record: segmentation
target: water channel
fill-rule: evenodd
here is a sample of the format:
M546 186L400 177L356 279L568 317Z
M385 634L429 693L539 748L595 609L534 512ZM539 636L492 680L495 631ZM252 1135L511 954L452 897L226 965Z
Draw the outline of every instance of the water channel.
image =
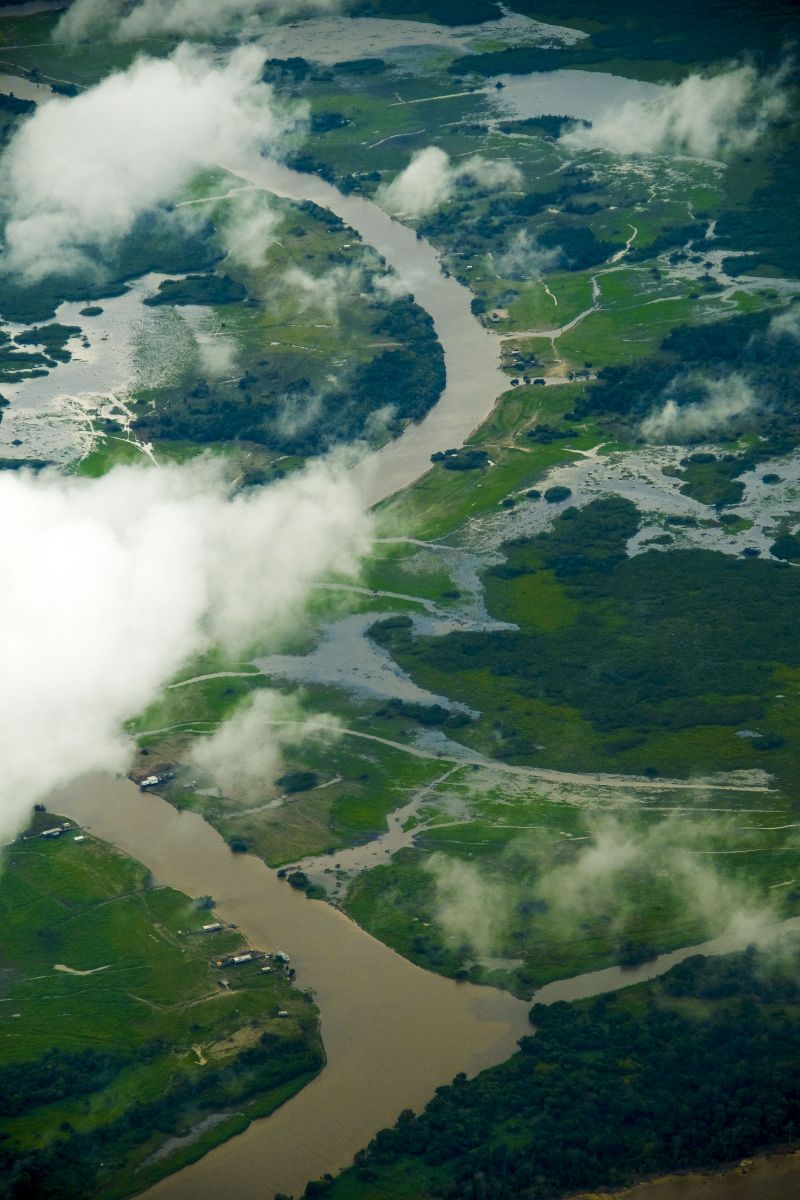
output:
M309 1179L347 1165L379 1128L392 1123L403 1107L422 1108L437 1087L461 1070L472 1074L511 1055L520 1036L529 1031L528 1004L496 990L455 983L423 971L379 943L330 906L309 901L282 883L260 859L232 854L220 835L195 814L178 812L156 795L142 794L126 780L93 775L50 797L51 810L65 813L143 863L161 882L193 895L213 893L220 913L260 949L284 949L291 955L300 988L313 988L319 1004L328 1063L318 1078L270 1118L254 1122L247 1131L145 1193L152 1200L216 1200L233 1189L242 1200L268 1200L276 1192L299 1193ZM446 356L448 385L429 416L358 466L368 503L374 503L408 485L428 469L431 451L459 445L487 416L508 383L499 368L500 341L477 321L470 310L471 292L442 272L438 254L431 245L364 198L344 195L322 180L266 160L230 170L251 185L296 200L309 200L333 211L382 254L432 317ZM720 939L700 947L686 948L632 970L611 969L547 985L536 997L544 1003L595 995L652 978L694 952L721 953L742 946L742 940Z
M159 882L193 895L213 893L222 917L237 924L253 945L266 950L284 949L292 958L299 988L313 988L320 1010L328 1063L318 1078L271 1117L253 1122L247 1131L144 1193L151 1200L217 1200L233 1188L240 1200L269 1200L277 1191L298 1194L309 1179L348 1165L357 1150L407 1107L422 1108L438 1086L460 1071L472 1074L511 1055L519 1037L530 1031L527 1003L500 991L450 981L422 970L371 937L333 907L307 899L281 881L259 858L233 855L221 836L197 814L178 811L155 794L141 793L130 781L98 775L82 779L49 798L50 809L68 816L144 864ZM720 939L665 955L631 970L613 968L546 985L535 997L546 1004L596 995L652 978L693 953L721 953L742 947L749 938L743 936ZM779 928L800 928L799 917Z
M471 312L472 293L454 278L443 273L439 254L431 244L370 201L355 195L346 195L317 176L297 172L268 158L255 163L226 169L244 181L279 196L297 201L309 200L333 212L381 254L414 295L418 304L431 316L445 355L447 377L445 389L436 405L419 424L408 426L402 435L365 460L357 470L363 481L367 500L371 505L412 483L430 467L431 452L460 445L490 413L498 396L508 388L508 381L500 369L500 341L493 332L486 330Z

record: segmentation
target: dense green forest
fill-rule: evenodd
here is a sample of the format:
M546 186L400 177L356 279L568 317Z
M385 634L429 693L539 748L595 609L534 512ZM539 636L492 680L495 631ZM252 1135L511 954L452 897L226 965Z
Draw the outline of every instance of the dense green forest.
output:
M794 615L800 602L800 577L784 564L699 549L626 555L626 543L639 527L638 511L631 501L614 496L560 512L550 532L505 543L506 560L485 575L488 606L493 616L517 623L520 628L487 632L453 632L441 637L415 637L408 617L373 626L373 636L425 685L480 709L501 736L495 753L509 761L545 761L537 752L543 705L562 715L575 710L592 726L610 756L638 743L642 757L638 767L685 773L711 764L689 757L702 752L696 741L685 748L683 764L660 760L657 744L647 745L649 735L706 727L729 726L731 739L735 729L764 718L776 691L774 672L778 664L800 666L800 651ZM796 742L767 729L747 748L753 765L783 766L790 783L797 754ZM564 618L558 629L542 629L539 621L541 604L561 604ZM559 758L558 746L549 746L547 759Z
M536 19L589 29L591 36L568 47L523 47L470 55L456 59L449 69L457 75L474 73L488 75L568 68L599 68L608 63L619 69L621 59L640 67L647 62L705 66L736 55L746 46L755 58L769 63L781 57L798 28L798 10L793 0L784 0L760 6L748 0L709 0L700 7L691 0L677 0L676 4L643 6L627 0L605 0L601 6L593 0L514 0L510 7Z
M800 411L796 402L800 383L800 342L790 327L777 324L769 312L756 312L699 324L679 326L663 339L658 353L627 365L605 367L574 406L573 418L599 417L611 431L629 439L638 437L639 423L668 396L681 408L703 401L708 380L726 381L732 391L732 379L738 376L753 388L753 403L747 410L731 417L723 430L714 430L714 441L735 442L742 434L757 435L745 451L738 451L735 460L737 476L767 458L784 454L800 444ZM708 431L685 435L681 440L708 441Z
M106 1157L121 1165L133 1152L156 1137L162 1140L186 1130L187 1115L206 1115L223 1110L226 1116L232 1115L237 1107L290 1083L292 1091L315 1075L324 1062L321 1050L300 1041L264 1032L256 1045L242 1051L226 1066L207 1070L192 1080L185 1074L173 1079L159 1098L133 1104L114 1121L81 1133L64 1122L63 1135L46 1148L23 1153L0 1144L0 1196L5 1200L81 1200L94 1193ZM16 1086L20 1076L28 1077L19 1103L5 1102L1 1116L31 1111L69 1095L76 1096L100 1090L126 1062L119 1055L115 1060L89 1050L72 1055L53 1052L37 1062L0 1069L0 1089L5 1084ZM168 1048L160 1043L140 1048L139 1059L163 1054ZM69 1072L71 1088L63 1086L65 1072Z
M535 1005L530 1013L537 1035L521 1039L519 1054L469 1082L462 1074L438 1093L420 1116L404 1111L392 1129L382 1131L336 1181L329 1177L308 1185L305 1200L439 1200L549 1200L589 1189L624 1186L640 1178L677 1169L718 1167L798 1137L800 1130L800 1048L798 950L795 942L778 953L753 949L719 959L695 957L672 969L661 981L578 1004Z

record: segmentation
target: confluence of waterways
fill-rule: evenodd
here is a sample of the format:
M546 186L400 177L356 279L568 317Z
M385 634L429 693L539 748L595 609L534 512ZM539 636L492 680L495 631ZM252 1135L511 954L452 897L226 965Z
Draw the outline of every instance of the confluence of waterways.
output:
M436 1088L461 1070L471 1075L512 1055L519 1037L530 1032L527 1003L497 990L453 982L422 970L390 950L329 905L311 901L279 881L275 873L256 857L233 855L221 836L196 813L180 812L155 794L141 793L130 781L97 775L80 780L50 797L50 809L67 815L144 864L158 881L192 895L212 893L224 918L237 924L254 947L270 950L284 948L291 956L300 988L312 988L319 1006L327 1063L320 1075L281 1109L144 1193L148 1200L216 1200L234 1190L240 1200L269 1200L276 1192L299 1193L309 1179L345 1167L379 1129L393 1123L403 1107L422 1108ZM650 979L694 953L722 953L742 947L753 937L742 934L675 951L631 970L613 968L545 985L534 998L547 1004L597 995ZM800 929L800 918L793 918L778 928Z
M277 1112L144 1193L151 1200L217 1200L234 1188L241 1200L266 1200L277 1192L298 1193L309 1179L345 1166L379 1129L392 1123L404 1107L422 1108L438 1086L460 1071L473 1074L508 1057L529 1027L526 1003L496 990L455 983L424 971L398 956L328 905L311 902L281 883L264 863L250 856L233 856L223 839L197 814L178 812L156 795L142 794L128 781L96 776L75 783L49 800L53 810L67 814L151 869L157 880L192 895L212 892L225 918L236 923L252 944L264 949L284 948L291 954L300 988L313 988L320 1009L327 1064L321 1075ZM231 172L252 185L295 200L309 200L334 212L383 255L431 316L446 356L447 380L444 394L425 419L356 467L367 501L373 504L407 486L429 469L431 451L459 445L488 415L508 383L499 368L499 340L472 316L470 291L443 273L435 248L370 202L341 192L319 179L266 160ZM745 945L745 937L686 948L632 970L611 969L547 985L535 998L545 1003L600 994L652 978L693 953L722 953Z

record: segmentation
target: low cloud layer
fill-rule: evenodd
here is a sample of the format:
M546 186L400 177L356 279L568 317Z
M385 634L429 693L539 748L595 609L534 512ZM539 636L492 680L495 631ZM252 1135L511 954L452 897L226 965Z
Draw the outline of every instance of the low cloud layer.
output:
M570 929L586 912L614 912L613 930L623 936L639 889L658 884L690 918L702 921L711 934L735 933L749 935L771 920L771 912L745 882L724 876L715 868L713 852L723 831L721 823L700 819L668 818L645 829L633 830L614 818L595 823L588 846L571 861L546 873L537 884L537 894L548 903L550 917Z
M244 190L229 200L224 215L216 220L221 242L232 263L254 270L262 266L269 246L276 240L276 234L282 220L282 215L270 202L268 195L260 191Z
M795 304L772 317L767 330L767 336L772 340L786 337L800 341L800 304Z
M563 134L559 141L568 148L578 150L601 149L625 156L680 154L707 159L718 159L750 149L762 138L769 125L787 110L787 98L783 72L761 75L751 65L745 65L711 77L693 74L676 85L662 88L656 98L630 101L602 112L588 125L574 126Z
M293 15L337 11L344 6L337 0L137 0L76 0L55 27L55 40L77 41L98 34L110 35L119 41L134 40L156 36L190 37L233 34L239 36L258 33L266 18L283 18Z
M507 846L501 875L491 876L484 869L440 853L433 853L425 866L436 882L434 918L446 939L455 946L467 946L476 959L513 954L516 943L512 935L520 912L535 910L532 919L545 936L572 942L586 936L586 920L601 919L609 940L623 942L642 925L642 897L657 894L669 923L669 914L698 923L711 936L726 934L751 937L775 918L769 904L745 881L724 872L719 866L727 861L722 848L732 843L735 830L714 820L676 815L643 827L606 817L590 822L587 838L562 845L562 863L553 866L551 839L518 839ZM735 834L737 845L746 846L762 836L755 830L749 835L739 827Z
M2 266L34 282L49 274L90 270L94 256L130 232L139 216L174 199L197 173L227 159L242 161L280 140L294 118L277 107L270 88L259 81L263 55L255 48L238 50L223 64L206 52L181 45L167 60L138 59L128 70L114 74L74 99L58 98L38 108L12 140L0 163L0 182L8 216Z
M436 882L436 919L446 937L459 944L466 944L478 958L489 956L500 944L507 924L508 896L504 885L487 879L477 868L461 860L435 852L426 863L426 867Z
M0 659L4 668L3 709L0 725L0 836L9 837L24 823L31 803L87 770L125 768L131 753L122 725L144 709L187 662L217 643L239 654L293 626L314 582L329 572L352 574L368 545L370 524L349 476L321 463L269 488L232 496L217 464L204 459L189 466L155 469L118 467L99 480L65 478L55 473L0 473L0 507L15 518L0 523L0 557L12 566L0 595Z
M519 230L511 241L506 250L494 258L494 265L498 275L503 278L517 280L531 280L540 279L543 275L557 267L564 257L561 247L549 248L541 246L534 235L529 234L527 230Z
M236 798L247 798L262 794L279 772L285 747L297 744L309 736L336 738L339 728L336 718L326 715L303 715L297 701L278 692L260 690L249 697L211 736L196 738L191 749L190 760L195 766L212 776L224 795Z
M396 274L370 270L366 259L345 265L338 265L319 275L314 275L299 267L292 267L281 276L281 295L288 291L293 301L301 311L310 311L319 314L329 325L338 323L342 306L346 307L357 297L382 303L391 302L409 294L408 286Z
M335 266L321 275L313 275L299 267L291 267L282 277L282 282L301 311L314 310L330 324L338 323L340 305L349 303L365 289L365 274L360 264Z
M757 410L759 402L749 383L741 375L733 374L724 379L702 381L705 397L702 401L681 405L672 397L667 398L662 407L654 408L641 424L638 431L647 441L663 443L678 442L726 432L737 420Z
M415 154L406 168L389 184L379 189L377 199L389 211L399 216L418 217L434 211L451 199L459 182L470 181L486 191L520 184L523 178L517 167L509 160L488 160L477 154L455 165L446 152L435 146L429 146Z

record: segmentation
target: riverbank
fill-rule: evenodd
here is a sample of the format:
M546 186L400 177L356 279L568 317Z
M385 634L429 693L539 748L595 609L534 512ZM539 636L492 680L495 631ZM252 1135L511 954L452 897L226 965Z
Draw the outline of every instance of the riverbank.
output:
M673 1175L636 1185L622 1192L608 1193L583 1193L573 1200L795 1200L800 1192L800 1150L781 1154L771 1154L745 1160L737 1167L721 1173Z
M370 201L353 194L347 196L318 176L297 172L273 160L265 159L246 166L226 166L231 175L277 196L297 201L310 201L336 214L387 261L431 318L444 351L447 376L445 389L436 405L420 423L408 426L401 436L367 457L356 469L369 505L375 504L410 485L430 469L430 455L438 450L461 445L492 411L499 396L510 387L500 367L501 344L497 336L481 324L471 311L472 292L442 270L441 256L430 243Z
M330 905L313 903L281 882L263 862L248 855L234 855L222 839L198 814L179 812L155 794L142 793L128 780L93 775L53 795L50 805L144 864L159 882L190 894L213 893L221 917L236 924L253 945L289 952L299 988L314 990L328 1062L322 1074L267 1120L254 1121L245 1132L144 1193L151 1200L216 1200L233 1186L242 1200L263 1200L276 1192L299 1193L308 1179L348 1166L356 1152L405 1108L422 1109L437 1087L462 1071L471 1076L510 1057L519 1038L529 1032L528 1004L500 991L451 981L422 970L375 940ZM616 968L550 984L538 991L535 1001L547 1004L610 992L656 977L694 953L718 954L741 948L755 936L751 932L685 948L629 970ZM761 931L761 939L800 925L797 919Z
M456 983L420 970L369 936L329 905L315 904L285 885L259 859L232 853L220 836L196 814L178 812L157 796L140 792L130 781L96 776L72 785L53 798L52 805L145 864L157 880L192 894L212 893L221 917L237 924L250 943L290 954L300 989L312 988L319 1007L327 1064L320 1076L267 1120L253 1122L247 1131L144 1194L172 1200L216 1200L233 1186L242 1200L260 1200L277 1192L299 1193L309 1178L344 1167L378 1129L394 1121L402 1107L422 1108L437 1087L462 1070L471 1075L510 1056L520 1036L529 1031L528 1005L505 993Z

